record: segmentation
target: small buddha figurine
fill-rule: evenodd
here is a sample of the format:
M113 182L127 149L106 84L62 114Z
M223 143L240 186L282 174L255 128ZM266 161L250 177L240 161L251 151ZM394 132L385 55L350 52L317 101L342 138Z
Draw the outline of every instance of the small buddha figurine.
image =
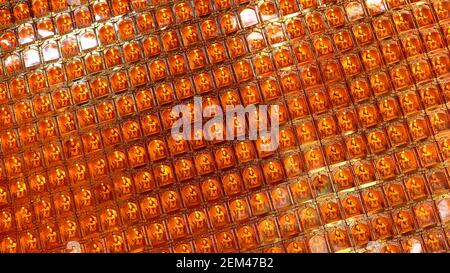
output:
M367 244L371 239L370 233L366 224L362 223L358 223L352 227L351 232L358 246Z
M331 222L340 219L340 213L338 209L337 205L331 202L327 202L325 206L323 207L322 208L322 212L325 217L326 220L327 218L327 222Z
M344 18L341 10L339 9L329 8L326 13L327 20L332 27L337 27L342 25L343 23L344 25Z
M226 219L226 215L222 206L216 205L217 206L213 206L210 210L210 215L212 215L212 217L213 225L216 227L220 227L225 225L227 221Z
M13 223L12 221L12 217L11 213L5 210L3 210L2 212L1 210L0 218L1 222L0 223L0 231L4 232L5 233L11 231Z
M277 233L276 229L275 224L272 220L267 219L265 220L264 220L259 224L258 229L262 238L260 239L263 241L271 241L277 236L276 232Z
M384 138L380 138L380 136L375 132L371 132L373 133L370 133L368 138L369 146L375 151L380 151L385 149L385 143Z
M116 253L120 253L125 251L125 247L123 237L119 235L113 234L112 237L112 241L110 247L111 245L111 252Z
M414 238L407 238L402 244L402 246L406 253L421 253L423 248L422 244L418 239Z
M444 251L444 247L445 243L442 240L439 233L431 231L425 235L424 241L427 249L431 252L440 252Z
M2 187L0 187L0 205L2 206L8 203L8 195L6 189Z
M211 243L209 239L207 238L201 238L200 241L199 246L196 246L197 251L199 251L201 253L211 253L213 252L213 248Z
M315 136L311 130L313 130L313 128L311 128L311 124L307 124L303 123L300 125L299 132L299 136L301 140L302 143L306 143L315 140Z
M307 208L303 210L302 209L300 217L301 219L302 225L305 229L306 230L317 227L320 223L319 224L319 219L316 211L312 208Z
M421 127L423 126L422 120L414 119L408 124L408 126L412 135L413 139L421 139L425 137L427 133L427 129L426 131L425 128Z
M423 180L419 179L416 179L415 177L411 177L407 179L405 183L409 194L410 194L410 196L413 200L426 196L427 193Z
M172 228L173 228L173 236L176 238L184 237L186 234L186 228L184 223L181 217L175 217L174 220Z
M207 226L206 219L203 213L199 211L195 211L193 214L193 217L189 217L193 219L191 221L191 226L193 227L194 233L198 233L202 231L206 230Z
M141 230L137 228L133 228L132 232L131 230L131 235L128 237L131 237L130 247L131 247L134 249L136 249L144 246L145 242L144 239L144 235L143 235Z
M127 202L125 210L125 213L127 221L130 222L137 221L139 218L138 212L138 208L136 204L132 202Z
M98 224L97 217L93 216L89 216L87 220L85 225L86 233L90 234L94 234L94 233L98 232Z
M221 245L221 249L227 251L233 250L234 248L234 241L232 235L231 235L227 232L222 232L223 235L219 243Z
M100 196L100 201L106 201L111 199L112 198L112 194L111 187L107 184L102 183L99 188Z
M307 23L312 33L317 32L318 32L323 30L324 28L322 17L317 13L314 13L307 17Z
M424 227L429 226L435 224L435 220L433 210L431 206L427 204L422 204L415 208L414 213L415 211L416 218L420 227Z
M311 198L311 193L309 187L308 182L304 180L298 180L300 181L296 181L291 187L294 197L297 201L307 200L305 199Z
M179 21L185 21L191 19L193 16L193 12L191 7L186 3L181 3L177 5L176 4L175 11L176 15Z
M171 211L179 209L178 195L175 192L171 191L170 191L165 195L164 200L164 204L167 210Z
M105 215L105 223L108 228L116 227L118 224L117 212L113 209L107 209Z
M230 14L226 14L221 18L220 23L221 21L221 26L226 34L229 34L237 30L237 26L235 17L232 15Z
M335 175L334 176L334 180L340 189L343 189L351 187L353 185L352 178L349 176L351 175L348 170L342 169L338 171L337 171Z
M152 225L153 231L151 234L150 238L153 244L160 244L165 241L165 232L164 228L161 224L157 223L156 223Z
M346 32L338 32L334 37L334 41L340 51L345 51L351 48L353 45L352 40L351 42L350 34Z
M25 244L24 249L25 247L26 252L33 252L37 250L38 250L37 239L35 235L32 234L34 233L28 232L27 232L24 238Z
M242 220L248 218L248 213L247 206L239 199L234 202L234 207L233 212L235 219L240 220Z
M250 230L248 226L244 226L241 231L240 238L242 243L241 243L243 248L247 248L252 247L255 245L256 241L256 239L254 235Z
M204 34L205 39L210 39L216 37L217 35L218 28L214 20L205 20L201 25L202 34ZM242 54L234 54L234 56L238 56Z
M297 241L294 241L287 246L287 251L290 253L305 253L306 251L304 246L301 245L303 244Z
M210 200L214 200L220 197L220 192L217 185L216 184L215 180L209 180L204 184L206 189L204 190L206 193L207 198Z

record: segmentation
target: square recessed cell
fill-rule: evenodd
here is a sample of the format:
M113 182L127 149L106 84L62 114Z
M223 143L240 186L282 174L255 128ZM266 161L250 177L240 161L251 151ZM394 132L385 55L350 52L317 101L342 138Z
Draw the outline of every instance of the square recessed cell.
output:
M94 31L86 31L79 36L79 40L80 44L82 50L85 51L91 50L97 47L98 45L97 39L96 35Z
M55 33L55 31L53 23L50 18L46 18L39 21L36 26L37 28L38 37L41 38L41 39L50 37L54 35Z
M32 24L27 23L22 25L17 29L18 33L18 40L21 45L29 44L30 43L35 41L35 33Z
M22 57L26 68L32 67L37 65L41 63L40 58L39 51L36 49L34 47L23 52Z
M49 42L42 47L42 51L43 57L45 62L48 62L53 61L59 59L60 55L57 43L55 42Z

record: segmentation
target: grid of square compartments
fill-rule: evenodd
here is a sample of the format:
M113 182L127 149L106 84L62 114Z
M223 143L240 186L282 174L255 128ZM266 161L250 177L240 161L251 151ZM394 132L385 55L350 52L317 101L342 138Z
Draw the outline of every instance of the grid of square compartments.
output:
M0 252L64 252L69 241L78 241L85 252L335 252L339 251L374 252L446 252L450 246L450 199L449 195L450 119L447 105L450 99L450 0L374 0L339 1L329 0L176 0L0 0ZM274 152L263 152L264 139L237 141L188 141L169 134L175 118L170 113L172 107L181 103L191 107L194 96L202 96L204 105L278 105L280 147ZM255 123L255 117L248 116L244 125ZM223 134L226 124L216 124Z

